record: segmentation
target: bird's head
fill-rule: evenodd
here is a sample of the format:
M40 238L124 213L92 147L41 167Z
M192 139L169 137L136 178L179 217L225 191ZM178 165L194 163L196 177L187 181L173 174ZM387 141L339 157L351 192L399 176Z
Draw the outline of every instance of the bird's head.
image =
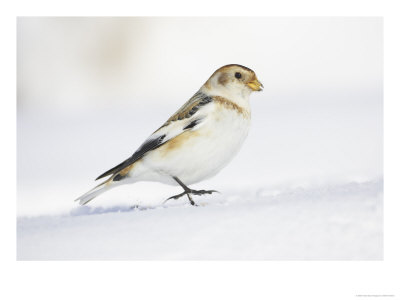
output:
M254 71L244 66L236 64L230 64L222 67L215 71L203 86L206 89L212 94L221 94L222 96L226 95L244 97L248 97L251 92L256 91L261 91L263 88L263 86L259 80L258 80Z

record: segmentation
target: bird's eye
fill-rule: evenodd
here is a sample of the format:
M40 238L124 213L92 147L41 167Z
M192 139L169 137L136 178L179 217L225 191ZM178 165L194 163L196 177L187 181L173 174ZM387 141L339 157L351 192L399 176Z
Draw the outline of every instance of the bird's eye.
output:
M238 72L236 72L235 75L236 78L239 79L242 77L242 74Z

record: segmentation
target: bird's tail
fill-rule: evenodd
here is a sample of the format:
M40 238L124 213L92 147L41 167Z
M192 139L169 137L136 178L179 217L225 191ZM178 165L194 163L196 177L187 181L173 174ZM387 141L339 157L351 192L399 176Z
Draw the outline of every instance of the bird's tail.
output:
M99 195L105 192L113 187L113 186L109 180L106 180L106 181L98 185L86 193L75 200L75 201L79 201L80 206L81 205L84 205Z

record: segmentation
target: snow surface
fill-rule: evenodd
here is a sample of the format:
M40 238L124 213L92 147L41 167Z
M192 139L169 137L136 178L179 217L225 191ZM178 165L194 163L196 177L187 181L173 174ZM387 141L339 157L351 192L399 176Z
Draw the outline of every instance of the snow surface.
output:
M196 207L184 204L185 200L149 207L138 207L118 206L106 208L82 207L74 209L68 214L59 216L23 217L18 219L18 251L17 256L19 260L75 260L182 259L198 260L202 259L215 260L383 260L382 186L382 180L362 183L353 183L337 186L328 186L310 189L297 188L288 190L247 190L242 192L196 199L200 206Z

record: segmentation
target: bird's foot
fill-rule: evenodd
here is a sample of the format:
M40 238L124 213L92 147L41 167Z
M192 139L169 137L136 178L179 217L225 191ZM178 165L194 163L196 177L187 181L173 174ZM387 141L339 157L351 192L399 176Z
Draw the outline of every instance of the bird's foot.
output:
M210 194L215 193L213 192L219 193L218 191L214 190L190 190L190 193L194 195L199 195Z
M177 195L172 196L165 200L164 203L171 199L172 199L176 200L185 195L187 195L191 205L196 206L198 206L193 200L191 196L192 195L198 195L211 194L215 192L219 193L218 191L214 190L195 190L189 189Z

